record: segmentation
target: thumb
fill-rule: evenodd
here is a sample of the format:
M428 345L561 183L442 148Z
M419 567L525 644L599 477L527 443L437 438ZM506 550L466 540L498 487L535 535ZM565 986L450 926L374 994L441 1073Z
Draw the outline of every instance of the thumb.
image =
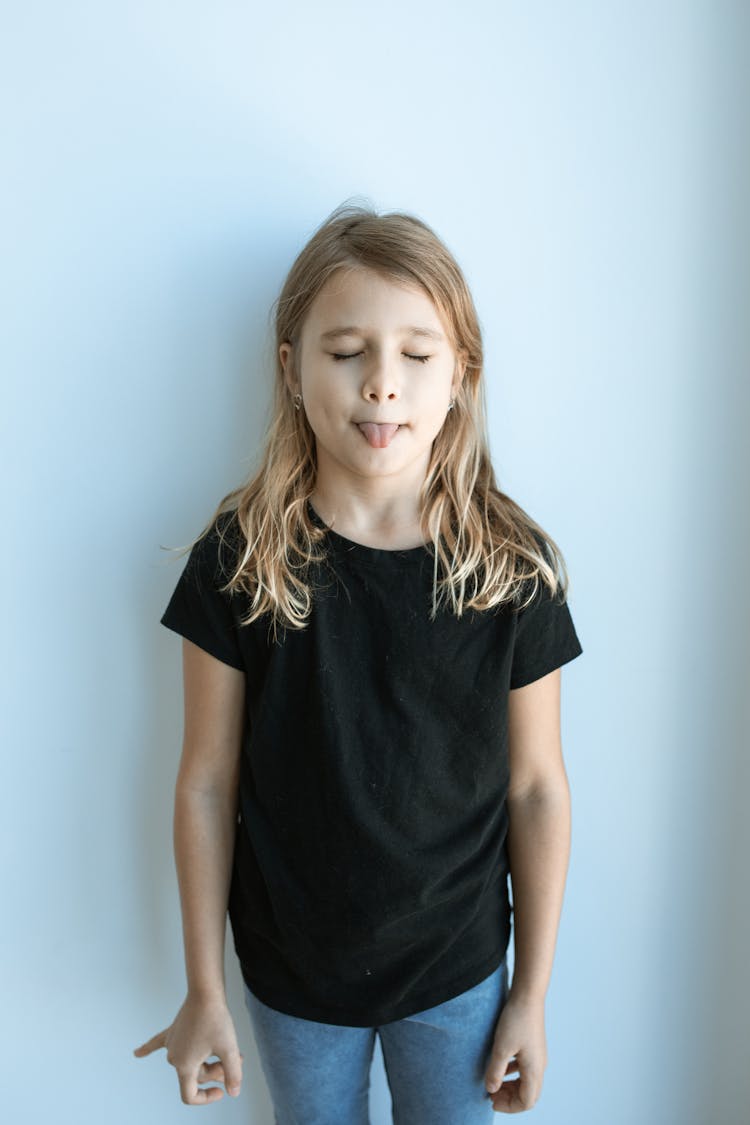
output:
M141 1045L134 1049L133 1054L137 1057L143 1057L166 1045L166 1036L169 1029L168 1027Z
M223 1061L225 1077L225 1086L228 1094L235 1097L239 1095L242 1079L242 1056L236 1048L227 1053L226 1057Z
M496 1093L499 1089L508 1072L508 1065L514 1056L510 1054L501 1055L495 1054L490 1060L485 1073L485 1087L488 1092L492 1094Z

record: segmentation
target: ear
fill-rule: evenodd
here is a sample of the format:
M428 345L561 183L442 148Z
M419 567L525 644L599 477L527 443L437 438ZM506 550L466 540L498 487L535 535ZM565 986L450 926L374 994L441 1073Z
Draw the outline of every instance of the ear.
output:
M293 363L292 361L293 345L286 340L279 346L279 355L286 385L292 394L296 393L297 387L293 379L292 374Z
M455 371L452 383L452 397L456 397L463 381L468 363L468 354L463 347L458 354L457 358Z

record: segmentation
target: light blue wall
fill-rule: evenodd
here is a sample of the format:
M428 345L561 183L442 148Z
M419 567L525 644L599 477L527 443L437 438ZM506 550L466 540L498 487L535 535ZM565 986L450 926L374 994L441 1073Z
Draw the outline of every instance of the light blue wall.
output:
M183 997L182 939L171 843L171 804L182 726L180 643L157 623L179 572L158 545L184 543L198 531L220 496L244 477L263 431L269 396L269 308L297 251L323 217L350 195L422 215L444 237L468 274L485 334L492 449L501 486L533 513L562 546L571 575L570 599L585 655L563 672L563 744L573 796L573 851L547 1012L549 1065L535 1119L546 1125L740 1125L747 1105L747 831L739 818L748 784L747 658L747 467L741 442L747 381L747 144L746 6L713 0L588 3L411 2L378 4L83 3L18 5L5 15L0 55L2 134L2 361L4 693L2 1000L3 1112L8 1122L173 1123L186 1115L164 1053L135 1061L131 1048L170 1023ZM242 1000L240 974L228 943L229 994L246 1060L243 1097L201 1112L212 1120L271 1123L270 1107ZM373 1125L391 1121L380 1055L373 1070Z

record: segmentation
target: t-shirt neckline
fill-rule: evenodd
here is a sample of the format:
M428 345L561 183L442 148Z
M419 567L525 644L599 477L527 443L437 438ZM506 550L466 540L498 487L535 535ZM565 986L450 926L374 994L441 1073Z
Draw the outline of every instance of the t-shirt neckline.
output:
M343 536L326 524L308 499L307 504L308 513L315 524L327 532L328 537L334 547L348 556L363 562L380 563L390 560L404 562L421 562L430 552L429 544L423 544L409 549L392 549L378 548L359 543Z

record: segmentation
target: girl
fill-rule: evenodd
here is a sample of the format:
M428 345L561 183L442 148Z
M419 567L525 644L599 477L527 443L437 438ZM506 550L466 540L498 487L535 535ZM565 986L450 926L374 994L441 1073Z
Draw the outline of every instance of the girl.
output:
M273 415L261 465L247 483L225 496L193 548L161 621L183 637L185 731L175 799L174 840L183 922L188 994L172 1025L135 1050L139 1058L165 1046L186 1104L208 1103L240 1089L241 1057L225 994L223 954L227 911L244 982L245 999L278 1124L360 1125L368 1121L368 1072L379 1033L396 1122L405 1125L472 1125L535 1105L546 1065L544 1011L569 855L570 808L560 740L560 667L583 652L568 609L566 567L554 540L496 485L486 439L481 329L469 291L456 261L431 229L414 216L345 205L332 212L300 253L279 297L276 319L277 366ZM514 910L514 973L511 987L506 962Z

